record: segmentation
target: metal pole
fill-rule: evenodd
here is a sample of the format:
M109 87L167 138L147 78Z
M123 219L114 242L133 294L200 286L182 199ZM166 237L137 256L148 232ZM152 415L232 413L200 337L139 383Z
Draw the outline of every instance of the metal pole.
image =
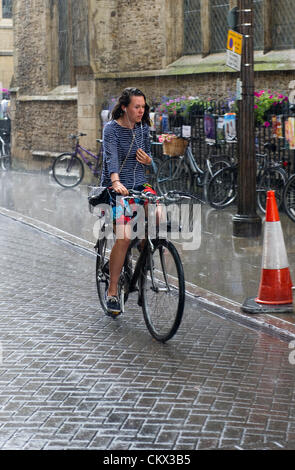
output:
M238 146L239 150L238 175L238 212L233 218L233 235L239 237L255 237L261 235L261 219L256 213L256 164L254 134L254 60L253 21L254 17L253 12L253 0L238 0L238 23L239 31L243 36L243 43L240 78L242 85L242 98L239 102Z

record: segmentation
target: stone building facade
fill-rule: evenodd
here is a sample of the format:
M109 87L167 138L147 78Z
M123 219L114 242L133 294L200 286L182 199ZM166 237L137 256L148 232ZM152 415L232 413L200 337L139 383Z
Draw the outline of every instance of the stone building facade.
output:
M77 130L88 133L82 142L92 150L96 150L96 138L101 137L101 125L100 112L127 86L136 86L144 91L150 102L161 101L161 96L199 95L214 98L225 98L234 93L238 73L225 66L224 38L227 32L226 15L236 4L234 0L13 0L15 47L14 85L12 89L13 133L12 150L16 166L28 168L47 168L56 153L69 149L68 134ZM254 0L259 26L256 30L255 75L256 88L268 88L287 93L289 83L294 77L294 63L295 44L277 47L279 26L272 17L276 7L273 0ZM276 0L283 4L290 0Z
M0 89L2 88L9 89L13 73L13 34L12 11L12 5L11 0L0 0Z

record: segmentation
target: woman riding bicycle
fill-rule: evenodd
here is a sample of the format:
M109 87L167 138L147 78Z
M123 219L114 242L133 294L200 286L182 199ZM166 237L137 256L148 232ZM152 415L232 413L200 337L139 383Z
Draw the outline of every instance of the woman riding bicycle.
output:
M118 100L112 112L112 120L105 125L103 133L103 164L102 185L112 188L110 204L112 208L114 230L116 234L120 229L120 236L117 237L110 255L109 267L110 271L110 280L106 298L107 309L110 316L117 317L121 312L117 291L118 282L125 257L131 238L131 225L127 223L133 218L133 210L129 208L134 201L123 200L117 195L128 196L128 189L144 190L156 194L152 187L147 183L145 173L145 165L151 165L149 127L150 123L149 116L149 108L145 96L139 89L130 87L124 90Z

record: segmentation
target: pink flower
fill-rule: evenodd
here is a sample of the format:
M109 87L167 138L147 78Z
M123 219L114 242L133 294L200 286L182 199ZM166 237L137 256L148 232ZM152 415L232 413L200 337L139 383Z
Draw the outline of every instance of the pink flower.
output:
M258 105L255 104L254 107L256 110L258 107Z
M265 121L264 124L265 127L269 127L270 125L271 124L267 121Z

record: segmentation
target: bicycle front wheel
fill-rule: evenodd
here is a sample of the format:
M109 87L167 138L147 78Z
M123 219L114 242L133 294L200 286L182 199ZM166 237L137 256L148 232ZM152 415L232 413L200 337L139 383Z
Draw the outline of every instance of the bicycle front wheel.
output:
M191 192L192 182L192 176L189 167L183 159L183 157L171 157L163 161L158 170L157 175L157 188L160 195L164 194L171 190Z
M285 210L289 218L294 222L295 222L295 175L293 175L288 181L285 187L283 194L283 202Z
M52 171L53 176L56 182L63 187L67 188L71 188L77 186L82 180L84 176L84 167L82 162L77 156L67 153L65 153L58 156L55 160L53 164Z
M220 170L215 174L209 182L208 187L208 191L207 195L209 204L216 209L221 209L226 207L232 203L236 199L237 193L237 169L233 167L228 167Z
M265 214L266 210L267 190L274 190L278 209L282 208L283 200L283 193L285 184L287 179L286 174L284 170L280 168L269 168L264 171L260 180L258 183L257 192L257 202L260 209Z
M169 240L159 239L155 243L153 252L149 252L146 261L141 282L141 293L143 313L145 322L149 331L154 338L163 343L173 337L179 328L183 314L185 298L185 285L183 267L178 253L175 247Z

